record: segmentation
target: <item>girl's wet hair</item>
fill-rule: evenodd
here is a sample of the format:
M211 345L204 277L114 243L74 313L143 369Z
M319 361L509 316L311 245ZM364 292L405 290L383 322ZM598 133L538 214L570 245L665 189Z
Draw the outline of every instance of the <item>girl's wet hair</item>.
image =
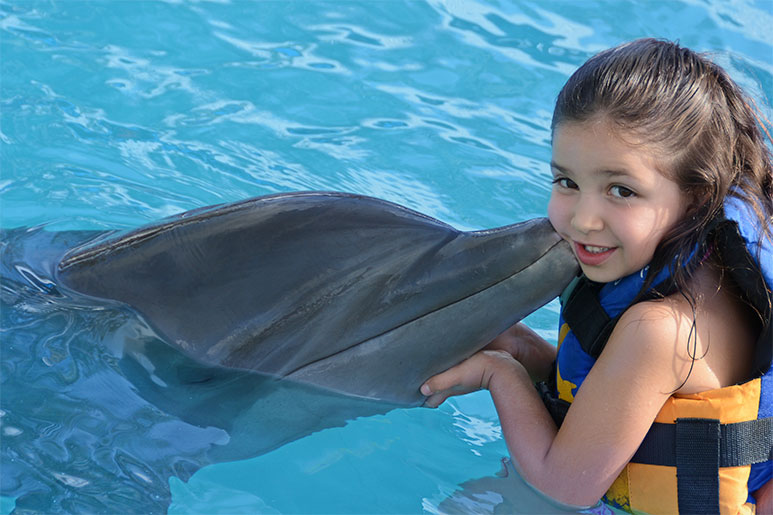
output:
M656 250L648 277L653 278L658 271L676 260L675 279L680 292L688 292L689 267L684 267L698 245L704 245L711 222L720 214L726 195L740 197L752 207L766 238L770 239L773 222L773 165L762 133L769 134L744 93L722 68L703 56L672 42L653 39L639 39L599 53L590 59L572 75L558 96L552 120L552 130L562 123L602 120L618 130L622 140L637 143L653 151L660 171L677 184L690 200L686 215L665 237Z

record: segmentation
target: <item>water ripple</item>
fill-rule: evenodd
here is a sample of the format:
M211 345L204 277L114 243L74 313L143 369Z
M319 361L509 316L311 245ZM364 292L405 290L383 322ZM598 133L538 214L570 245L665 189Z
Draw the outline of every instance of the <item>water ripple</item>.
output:
M510 60L524 65L531 69L546 68L569 74L575 67L572 63L557 59L566 53L569 48L576 47L579 39L593 32L591 28L574 22L553 12L537 8L532 10L527 5L522 6L524 12L508 15L491 6L470 2L453 1L443 2L437 0L429 3L443 16L443 26L448 30L458 33L467 44L488 51L495 51ZM544 20L548 23L538 23Z

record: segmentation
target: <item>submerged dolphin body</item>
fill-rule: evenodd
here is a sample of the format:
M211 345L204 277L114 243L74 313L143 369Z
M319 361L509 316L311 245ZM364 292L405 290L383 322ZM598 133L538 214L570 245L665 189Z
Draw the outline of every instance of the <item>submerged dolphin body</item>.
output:
M69 251L58 264L56 282L85 295L115 300L132 306L166 342L201 364L255 371L355 396L401 405L416 405L424 401L418 390L424 380L468 357L509 326L558 295L575 274L578 268L570 250L544 218L486 231L464 232L424 215L384 201L351 194L312 192L274 195L192 211L120 236L115 236Z

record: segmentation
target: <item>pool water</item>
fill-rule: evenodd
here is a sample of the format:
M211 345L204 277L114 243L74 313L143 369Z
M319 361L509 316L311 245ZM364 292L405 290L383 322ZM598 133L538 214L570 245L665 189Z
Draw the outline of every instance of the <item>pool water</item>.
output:
M757 100L768 119L773 86L773 50L768 33L773 23L773 1L711 0L552 2L459 0L437 1L54 1L0 1L0 228L128 229L193 208L267 194L300 190L333 190L366 194L402 204L465 230L495 227L544 215L549 191L549 126L554 98L569 74L596 51L639 36L665 37L711 53ZM485 392L456 398L437 409L399 409L316 432L264 454L211 463L206 451L236 438L221 427L187 422L170 406L146 399L122 356L124 341L143 337L143 324L123 308L93 309L53 295L46 279L19 269L18 276L2 278L0 420L0 512L203 513L335 513L556 512L562 509L530 491L510 468L506 479L496 476L507 453L493 405ZM558 305L553 301L526 320L545 338L555 342ZM176 390L180 404L229 414L228 407L205 403L203 394ZM15 241L6 234L2 245L9 249Z

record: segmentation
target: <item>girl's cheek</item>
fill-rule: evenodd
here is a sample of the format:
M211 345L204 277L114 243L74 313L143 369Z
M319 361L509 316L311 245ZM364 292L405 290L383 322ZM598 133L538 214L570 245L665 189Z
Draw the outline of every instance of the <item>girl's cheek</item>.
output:
M568 211L567 200L562 198L554 192L551 195L548 205L548 217L554 229L561 234L566 224L566 212Z

